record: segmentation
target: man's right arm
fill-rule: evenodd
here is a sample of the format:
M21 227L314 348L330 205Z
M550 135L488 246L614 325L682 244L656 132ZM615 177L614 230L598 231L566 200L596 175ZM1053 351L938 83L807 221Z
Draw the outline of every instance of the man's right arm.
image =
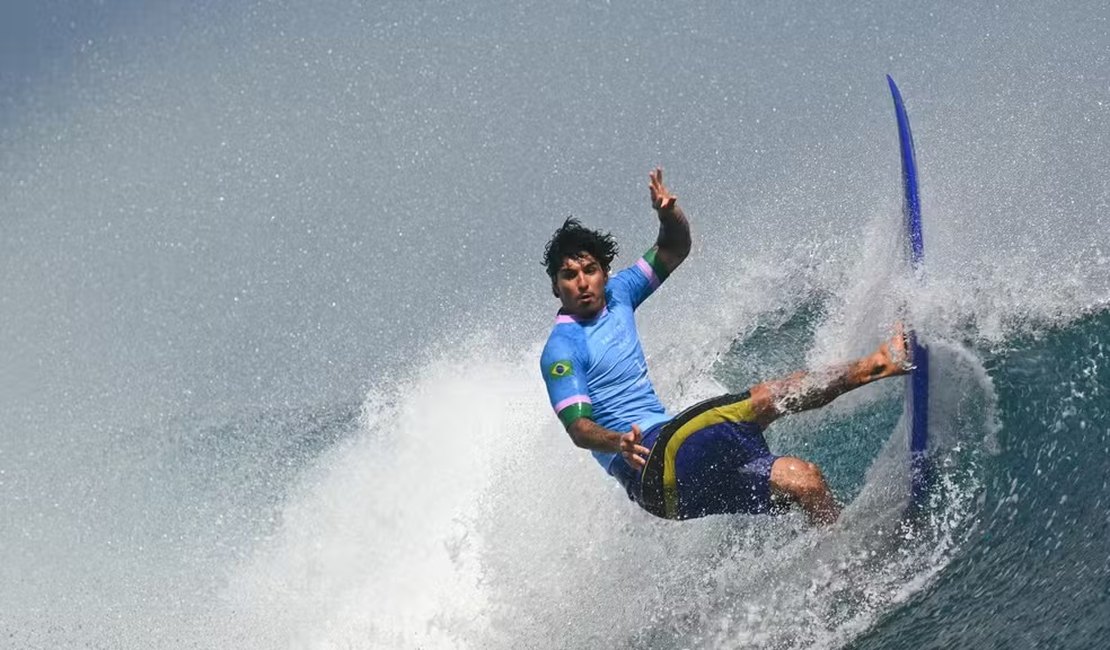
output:
M620 440L621 434L601 426L589 418L579 417L565 427L567 432L576 446L584 449L609 453L616 453L620 451Z
M600 451L610 453L620 453L631 466L638 470L644 466L650 450L640 444L642 439L639 427L634 424L631 431L622 434L608 429L587 418L581 417L571 422L566 428L569 435L576 446L593 451Z
M645 464L649 450L640 445L641 437L639 428L634 424L631 431L623 433L610 430L594 422L592 418L592 406L584 373L585 361L580 354L581 350L575 342L566 338L552 336L541 355L540 365L552 407L576 446L586 449L621 454L629 464L638 469Z

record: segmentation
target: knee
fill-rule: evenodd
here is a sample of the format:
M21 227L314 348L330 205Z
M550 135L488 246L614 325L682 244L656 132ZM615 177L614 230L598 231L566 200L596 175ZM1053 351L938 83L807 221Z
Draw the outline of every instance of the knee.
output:
M822 494L828 490L823 475L817 465L809 462L803 462L803 466L799 471L796 481L798 491L803 494Z
M822 494L828 490L823 476L817 465L795 457L783 457L778 459L772 467L771 483L773 488L796 497L801 497Z

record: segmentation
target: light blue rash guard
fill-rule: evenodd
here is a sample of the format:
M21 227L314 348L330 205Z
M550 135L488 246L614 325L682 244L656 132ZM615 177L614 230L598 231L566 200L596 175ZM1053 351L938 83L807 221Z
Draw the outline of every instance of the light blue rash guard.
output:
M585 417L610 430L627 433L635 423L644 431L670 419L658 398L648 376L646 362L634 320L634 311L666 278L653 248L632 266L610 277L605 287L606 307L595 318L583 319L560 312L541 356L541 368L552 407L566 428L579 417ZM593 455L607 471L618 454L593 450Z

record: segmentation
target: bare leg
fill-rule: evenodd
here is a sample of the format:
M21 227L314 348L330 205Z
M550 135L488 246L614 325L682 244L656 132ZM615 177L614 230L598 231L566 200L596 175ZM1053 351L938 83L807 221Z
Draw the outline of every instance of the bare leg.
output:
M786 456L776 459L771 469L770 482L773 494L786 498L802 507L811 524L826 525L834 523L840 514L840 507L828 487L818 467L814 464L795 457Z
M900 324L896 334L870 355L829 370L815 373L798 372L783 379L768 381L753 387L749 393L760 424L765 427L782 415L822 407L846 392L883 378L908 373L906 342ZM811 523L823 525L834 523L839 516L840 507L816 465L795 457L785 456L777 459L771 467L770 485L774 494L787 498L802 507Z
M759 423L765 427L782 415L822 407L843 394L879 379L908 373L906 342L900 324L895 336L880 346L874 353L843 365L816 372L800 371L782 379L772 380L756 385L750 389L751 401Z

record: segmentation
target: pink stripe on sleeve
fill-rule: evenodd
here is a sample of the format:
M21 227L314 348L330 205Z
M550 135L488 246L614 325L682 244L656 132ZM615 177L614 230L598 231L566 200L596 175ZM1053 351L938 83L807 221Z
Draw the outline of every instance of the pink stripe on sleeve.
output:
M658 288L661 283L653 268L651 266L642 256L636 263L636 265L649 281L650 286L654 290Z
M580 403L592 404L592 402L588 395L579 394L567 398L554 405L554 410L558 413L569 406Z

